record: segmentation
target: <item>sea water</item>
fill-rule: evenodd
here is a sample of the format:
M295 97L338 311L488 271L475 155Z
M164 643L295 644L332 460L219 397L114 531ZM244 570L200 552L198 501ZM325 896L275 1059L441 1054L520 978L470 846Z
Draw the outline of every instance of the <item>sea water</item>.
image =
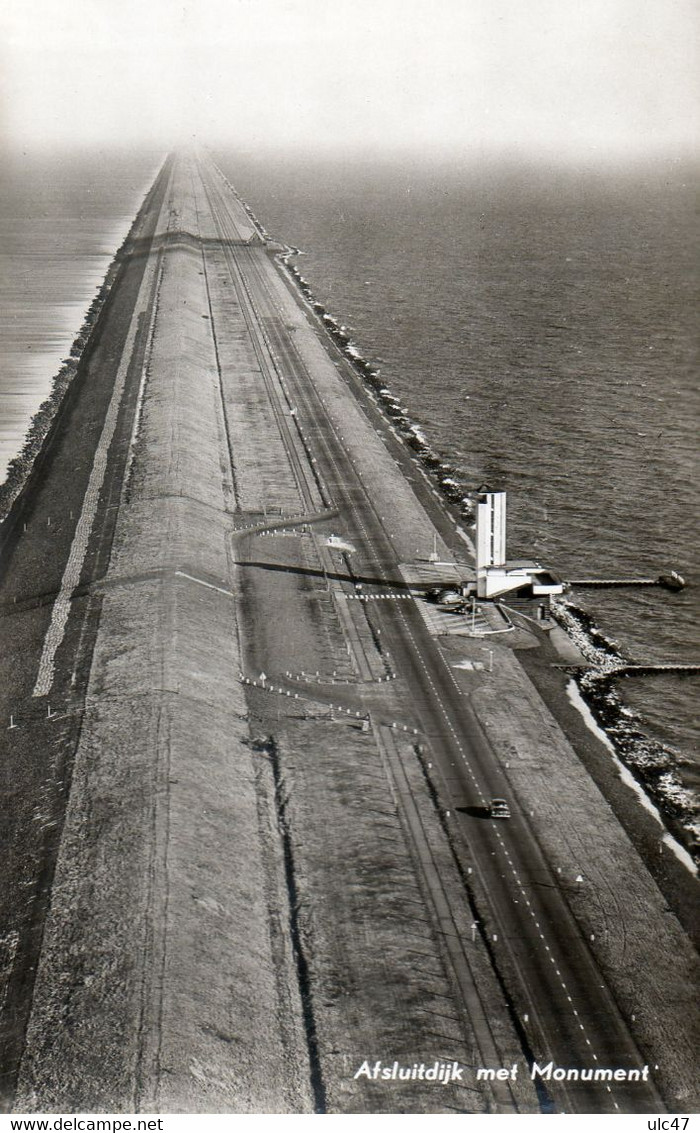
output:
M96 151L39 153L6 152L0 165L0 482L5 477L8 463L21 446L33 414L50 391L51 383L82 324L84 316L155 175L162 157L153 153L106 153Z
M666 662L699 661L698 550L693 518L698 515L698 486L693 474L698 412L696 314L698 306L696 191L698 170L676 162L616 169L472 162L282 160L229 152L216 154L222 168L269 232L304 252L294 260L319 301L348 327L358 349L382 371L380 375L463 485L508 491L508 550L510 557L534 557L566 578L654 577L673 568L683 575L689 587L678 595L659 589L575 590L572 597L631 661ZM700 785L695 677L630 677L621 682L625 702L642 712L650 734L672 747L684 782Z
M697 307L694 202L697 171L680 163L615 170L503 165L492 161L423 162L264 157L229 152L216 154L223 170L270 233L304 252L296 260L318 299L337 316L462 484L508 491L508 549L511 557L535 557L567 578L650 576L675 568L690 584L680 595L654 589L575 591L575 600L630 659L646 661L698 661L698 571L692 518L698 514L698 490L692 476L697 409L695 314ZM0 477L21 440L160 164L162 154L15 154L0 174ZM668 676L625 679L624 700L642 713L649 733L672 747L683 781L697 788L700 774L692 680Z

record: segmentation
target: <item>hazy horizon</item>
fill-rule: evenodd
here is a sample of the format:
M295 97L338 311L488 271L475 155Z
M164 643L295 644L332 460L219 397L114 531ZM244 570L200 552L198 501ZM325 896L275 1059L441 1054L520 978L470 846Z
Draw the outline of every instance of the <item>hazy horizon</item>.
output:
M700 173L700 147L696 153L689 149L680 153L656 152L586 154L533 151L526 153L483 147L471 150L445 149L390 149L380 146L331 146L321 149L309 142L293 146L250 146L226 140L189 143L121 142L77 144L73 141L27 144L12 139L0 145L4 167L0 172L0 178L10 176L13 166L26 161L51 163L72 159L128 159L140 156L160 164L171 154L191 152L211 154L215 160L222 155L234 154L246 162L275 163L292 167L302 161L319 167L344 165L370 169L440 170L491 175L530 172L534 175L552 173L614 177L654 176L665 177L672 171L693 175Z
M694 0L581 0L576 6L545 0L440 0L434 5L418 0L199 0L194 4L152 0L147 7L130 0L114 7L85 0L35 0L30 7L7 9L2 17L0 141L6 150L145 148L165 151L185 143L260 152L400 156L596 164L683 160L697 156L700 120L699 14Z

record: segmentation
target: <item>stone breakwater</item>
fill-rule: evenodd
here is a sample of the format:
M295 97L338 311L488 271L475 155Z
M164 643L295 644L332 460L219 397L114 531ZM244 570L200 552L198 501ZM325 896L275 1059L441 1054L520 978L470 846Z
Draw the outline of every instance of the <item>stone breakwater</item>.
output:
M320 321L336 347L362 380L374 402L382 412L392 430L407 444L426 471L444 499L456 509L463 520L471 524L474 519L474 489L462 480L457 470L438 455L428 442L420 426L412 420L404 406L382 379L379 367L365 357L348 332L348 328L329 312L324 304L318 301L309 283L295 264L291 262L293 258L304 254L301 249L284 245L278 256L279 261L291 276L298 290ZM274 243L274 239L223 173L217 169L220 178L245 211L254 228L262 240Z
M700 862L700 809L694 794L683 785L678 771L676 755L670 748L644 734L642 717L625 705L616 684L617 670L627 662L614 643L601 632L587 612L567 601L560 601L554 612L558 621L594 668L574 676L582 696L625 764L659 809L670 830L689 848L696 861ZM292 260L303 253L299 248L288 246L277 256L308 305L319 319L336 347L359 376L394 433L411 449L442 496L468 525L474 526L475 488L461 480L458 470L442 459L430 445L419 425L412 420L401 402L384 382L379 368L362 354L345 326L316 298L311 285ZM219 173L223 181L239 202L262 239L269 241L272 237L224 175Z
M670 829L690 850L700 864L700 807L694 794L683 785L678 771L676 754L667 746L644 733L642 716L626 706L615 683L618 669L628 662L614 643L604 635L585 611L564 600L555 607L556 619L595 668L575 677L579 690L597 721L609 737L622 761L634 775L657 806ZM432 449L419 426L413 422L399 400L383 382L378 368L361 354L345 327L315 297L311 286L290 259L302 253L296 248L290 248L279 257L309 305L321 320L328 334L362 379L393 430L416 455L445 500L459 511L461 517L473 527L475 490L459 478L459 473ZM263 235L268 236L245 204L246 211Z
M320 320L331 339L363 381L371 396L386 418L390 427L409 447L423 466L445 500L458 509L461 518L470 523L474 518L473 488L460 479L458 471L440 457L430 445L419 425L411 419L406 409L382 379L380 369L365 357L353 341L346 326L339 322L314 295L312 288L296 266L290 262L292 257L303 254L298 248L291 248L280 255L280 259L306 300Z
M581 694L621 758L659 808L668 823L700 862L700 814L697 799L682 783L677 766L677 757L670 748L644 734L642 717L624 704L617 685L619 668L627 662L614 643L600 631L589 614L569 602L559 602L554 615L594 667L587 672L574 675ZM469 525L474 517L474 487L464 482L457 470L434 451L418 424L412 420L400 400L383 381L379 367L365 357L350 336L348 329L317 300L310 285L292 259L304 253L294 247L286 247L278 256L306 302L324 326L325 331L364 384L392 431L409 447L442 496ZM58 416L67 393L77 373L101 313L117 278L120 262L139 225L142 209L112 260L67 356L52 381L51 391L33 417L21 450L9 465L6 479L0 486L0 524L7 517L28 479L38 456ZM261 239L270 243L272 237L223 173L216 169L222 181L237 200Z
M700 864L700 807L694 794L683 785L678 771L676 754L667 746L644 733L642 716L625 705L615 682L618 669L628 662L612 641L603 634L586 612L568 601L560 601L554 612L558 621L594 668L574 676L582 696L615 748L618 755L657 806L670 829L690 850ZM298 247L287 247L278 258L338 349L359 376L395 434L411 449L444 499L473 527L475 512L475 488L461 479L458 470L443 460L430 445L419 425L412 420L404 406L382 379L380 369L364 356L352 339L347 328L316 297L310 284L292 260L303 253ZM221 178L240 203L262 239L270 241L271 236L226 178L220 173Z
M624 703L616 682L620 679L619 670L629 663L616 644L601 631L588 613L567 600L553 602L553 611L557 620L577 646L592 668L574 674L575 681L594 718L610 739L620 759L635 777L659 809L670 829L688 847L696 862L700 863L700 808L694 794L683 785L678 771L676 755L670 748L645 734L642 717Z
M676 754L667 746L644 733L642 716L625 705L616 683L618 669L628 662L611 640L605 636L586 612L568 601L559 601L554 611L557 620L594 668L575 675L577 686L595 719L607 734L619 757L632 773L658 808L669 828L691 852L696 862L700 863L700 808L695 794L683 785L678 770ZM338 349L360 377L393 431L413 452L442 496L471 527L475 524L475 488L464 482L455 468L441 458L430 445L419 425L412 420L403 405L381 378L380 369L364 356L352 339L347 329L316 297L310 284L292 260L303 253L299 248L287 246L278 258ZM269 241L271 236L225 176L220 172L221 178L240 203L262 239Z

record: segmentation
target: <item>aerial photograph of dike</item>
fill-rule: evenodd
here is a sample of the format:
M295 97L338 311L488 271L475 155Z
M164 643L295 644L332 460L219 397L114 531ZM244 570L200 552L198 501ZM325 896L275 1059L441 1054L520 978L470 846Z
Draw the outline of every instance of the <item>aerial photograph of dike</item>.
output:
M0 1113L7 1114L683 1115L697 1113L699 762L694 701L700 672L697 515L697 205L700 78L697 11L692 0L528 0L153 0L149 3L39 0L3 14L0 208Z

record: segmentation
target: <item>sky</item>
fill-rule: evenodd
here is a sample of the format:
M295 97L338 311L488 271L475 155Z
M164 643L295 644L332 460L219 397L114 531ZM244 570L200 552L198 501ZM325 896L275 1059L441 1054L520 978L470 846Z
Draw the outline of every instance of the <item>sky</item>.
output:
M659 155L676 158L697 150L700 133L700 6L696 0L28 0L5 6L0 23L0 140L17 147L141 145L161 147L190 142L256 149L495 153L595 158Z

